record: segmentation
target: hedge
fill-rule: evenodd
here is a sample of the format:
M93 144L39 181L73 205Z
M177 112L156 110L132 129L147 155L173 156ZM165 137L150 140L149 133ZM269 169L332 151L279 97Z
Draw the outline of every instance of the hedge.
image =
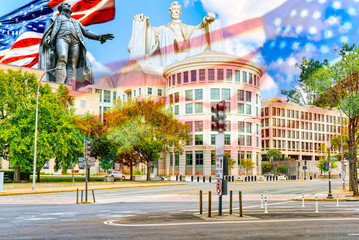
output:
M4 172L4 177L9 177L7 178L13 181L14 173L14 171L12 170L0 170L0 172ZM30 179L30 175L33 175L29 172L26 172L20 171L20 180L25 180L29 181Z

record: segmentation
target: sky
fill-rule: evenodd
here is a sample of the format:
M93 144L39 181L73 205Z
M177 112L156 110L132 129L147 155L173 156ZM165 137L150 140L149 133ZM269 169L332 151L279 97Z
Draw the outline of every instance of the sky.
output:
M246 56L260 47L263 47L260 54L256 54L251 60L262 66L264 70L261 87L262 91L262 98L275 97L281 97L280 92L282 88L288 89L293 87L295 83L294 79L299 73L299 69L295 66L304 56L315 57L330 53L332 47L340 47L338 42L333 45L336 35L342 36L339 41L348 40L345 30L350 31L353 36L359 36L359 32L353 33L354 23L349 21L351 16L356 16L356 8L359 0L346 0L342 1L330 0L217 0L177 0L182 6L182 22L191 25L196 25L200 23L207 12L214 12L217 19L221 20L223 27L234 26L240 22L259 17L265 16L262 20L266 26L266 31L262 28L253 29L246 33L228 38L226 43L227 52L239 56ZM115 39L102 45L98 41L86 40L87 49L92 58L92 66L97 77L101 74L112 74L105 65L120 61L125 62L130 58L127 50L132 30L133 15L141 13L149 17L149 21L152 26L166 25L171 20L168 9L173 0L115 0L115 6L116 10L115 19L109 22L86 27L97 34L110 33L114 34ZM0 16L4 15L30 1L28 0L0 0ZM348 16L348 21L338 15ZM271 41L270 36L277 34ZM328 39L333 41L327 44ZM324 10L319 8L325 6Z

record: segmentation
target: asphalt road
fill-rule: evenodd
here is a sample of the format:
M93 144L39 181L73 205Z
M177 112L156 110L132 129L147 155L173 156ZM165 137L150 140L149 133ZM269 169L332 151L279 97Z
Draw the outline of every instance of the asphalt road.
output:
M74 193L43 194L0 197L0 239L242 239L307 239L359 239L359 202L341 202L340 206L336 206L336 202L320 202L318 207L319 213L315 213L315 202L306 202L304 208L299 201L289 201L294 196L299 196L303 193L308 194L319 193L327 191L327 181L315 181L249 183L229 184L233 191L242 190L244 198L244 210L245 218L238 218L238 209L234 209L235 216L227 216L223 219L219 220L215 218L208 220L203 219L207 214L198 215L198 193L200 189L206 192L211 189L214 201L212 205L214 216L216 212L218 198L214 193L214 183L192 183L180 186L108 190L96 191L96 199L99 204L67 204L75 201ZM268 195L268 213L264 213L264 209L260 207L260 194ZM333 189L341 187L341 181L333 181ZM228 210L228 202L225 197L223 209ZM233 206L238 206L238 201L236 197ZM208 203L204 196L204 207ZM224 214L229 215L225 210Z

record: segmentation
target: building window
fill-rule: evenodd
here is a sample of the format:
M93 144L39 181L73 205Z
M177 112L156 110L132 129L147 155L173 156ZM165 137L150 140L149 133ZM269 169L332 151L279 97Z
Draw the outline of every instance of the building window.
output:
M230 113L230 102L226 102L225 104L226 108L225 112L228 113Z
M192 101L193 99L193 91L191 90L186 90L185 93L185 100L188 101Z
M159 89L157 90L158 96L162 96L162 89Z
M186 72L188 71L184 72L184 78L183 82L186 83L188 83L188 72Z
M238 113L240 114L244 114L244 104L242 103L238 103Z
M205 69L200 69L199 72L199 80L201 81L205 81L206 78L205 73Z
M240 82L240 71L239 70L235 70L235 82Z
M173 166L173 153L170 153L170 166Z
M113 93L113 101L116 102L117 98L117 94L115 90ZM135 89L134 91L136 91Z
M224 143L226 145L231 145L231 143L230 134L225 134Z
M222 99L225 100L230 100L230 89L222 89Z
M237 90L237 100L240 101L244 101L244 91L242 90Z
M246 91L246 100L247 102L251 102L252 98L252 94L253 93Z
M251 115L251 105L250 104L246 104L246 114Z
M256 94L256 104L259 104L259 96L260 95Z
M196 89L195 92L195 100L203 100L203 89Z
M217 80L224 80L224 70L222 69L217 69Z
M105 90L104 91L104 97L103 101L107 103L110 103L111 101L111 91Z
M246 146L252 146L252 136L251 135L247 135L246 138Z
M193 163L193 156L192 152L186 152L186 165L187 165L191 166Z
M177 92L178 93L174 93L174 96L175 100L174 98L175 103L179 103L179 93Z
M139 88L139 95L141 95L141 88Z
M238 131L240 132L244 132L244 128L245 124L243 121L239 121L241 122L238 122Z
M243 83L247 83L247 72L243 71L242 73Z
M191 73L191 82L196 82L197 80L197 71L196 70L192 70Z
M247 122L246 125L246 132L248 133L252 133L252 123Z
M192 114L193 112L193 104L191 103L189 103L185 105L185 113L188 114Z
M176 105L174 108L175 112L174 110L174 115L179 115L179 105Z
M252 81L252 75L253 77L252 73L249 73L249 84L252 84L253 79Z
M176 81L175 83L176 79L176 75L172 75L172 86L175 86L176 85Z
M208 80L211 81L215 80L214 73L214 69L208 69Z
M203 145L203 135L202 134L200 135L195 135L195 145Z
M189 132L193 132L193 122L191 121L189 122L185 122L185 125L188 127L189 131Z
M195 131L198 132L202 132L203 130L203 121L195 121Z
M203 103L195 103L195 113L203 113Z
M215 139L216 135L215 134L211 134L211 145L215 145Z
M232 80L232 70L231 69L227 69L226 72L226 80L231 82Z
M175 153L175 166L178 166L179 164L179 153Z
M203 152L201 151L197 151L195 152L196 160L196 165L203 165Z
M238 165L241 165L241 160L245 158L245 152L244 151L240 151L238 154Z
M134 90L133 93L134 97L136 97L136 90Z
M86 107L86 101L85 100L81 100L80 103L80 107Z
M148 95L152 95L152 88L148 88Z
M254 75L254 85L257 86L257 77L258 76Z
M181 73L177 73L177 84L181 84Z
M215 89L211 89L211 100L219 100L220 98L220 89L216 88Z
M240 146L244 146L244 135L238 135L238 145Z

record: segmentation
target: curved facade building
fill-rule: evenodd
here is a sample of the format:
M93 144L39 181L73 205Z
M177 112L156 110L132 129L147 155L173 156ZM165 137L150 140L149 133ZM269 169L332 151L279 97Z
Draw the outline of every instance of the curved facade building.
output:
M225 53L217 52L207 52L181 60L164 68L163 76L166 81L165 95L168 99L168 103L176 118L190 127L194 139L186 146L182 155L174 152L167 154L164 160L158 160L158 175L192 175L206 176L215 175L215 136L217 132L211 130L211 107L222 100L226 100L227 110L227 128L225 132L225 150L235 162L234 166L231 170L231 175L237 175L244 174L244 170L240 166L241 159L248 158L253 160L255 167L248 174L260 174L261 164L260 156L261 152L260 141L260 79L263 73L261 67L254 63Z

